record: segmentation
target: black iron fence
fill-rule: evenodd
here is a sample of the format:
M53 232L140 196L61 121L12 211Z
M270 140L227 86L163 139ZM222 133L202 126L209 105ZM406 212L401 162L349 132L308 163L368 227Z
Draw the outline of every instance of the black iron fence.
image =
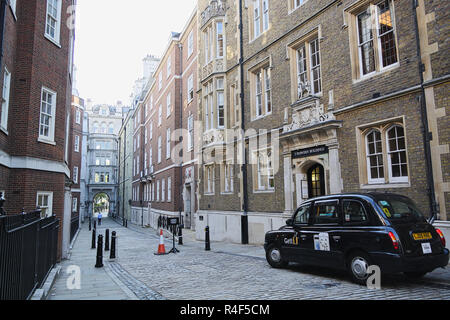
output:
M42 219L39 212L28 213L28 214L8 216L0 216L0 300L22 300L29 299L37 288L41 286L45 280L48 274L57 261L57 250L58 242L59 220L54 216Z
M71 221L70 241L71 243L75 235L79 228L79 216L75 216L77 217L73 217Z

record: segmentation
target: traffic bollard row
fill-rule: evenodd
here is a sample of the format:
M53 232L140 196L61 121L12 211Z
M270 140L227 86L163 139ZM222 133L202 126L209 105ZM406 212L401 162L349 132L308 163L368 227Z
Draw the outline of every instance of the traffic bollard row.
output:
M105 234L105 251L109 251L109 229L106 229Z
M114 230L112 233L111 242L110 259L115 259L116 257L116 233Z
M210 245L210 241L209 226L206 226L205 231L205 251L209 251L211 250Z
M95 267L98 268L104 267L103 266L103 235L99 235L98 238L97 252L96 263Z
M95 227L92 231L92 242L91 249L95 249L96 247L96 230Z

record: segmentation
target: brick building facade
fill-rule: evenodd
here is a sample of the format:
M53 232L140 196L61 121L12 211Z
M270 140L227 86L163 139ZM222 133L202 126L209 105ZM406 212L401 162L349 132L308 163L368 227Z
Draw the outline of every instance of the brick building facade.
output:
M148 225L156 227L159 216L180 216L186 227L193 227L193 215L196 210L195 158L193 126L196 118L197 102L196 98L197 84L196 68L197 48L197 18L195 9L181 33L172 33L168 44L161 59L145 92L140 98L135 109L132 120L134 124L133 147L133 164L131 221L139 225Z
M448 220L448 114L447 91L449 74L445 10L449 8L445 1L417 1L416 5L395 0L381 1L335 1L329 0L307 1L285 0L214 1L198 0L199 32L198 39L199 109L198 116L202 123L200 155L197 226L210 225L212 239L249 243L263 243L265 232L281 226L303 201L314 196L344 192L388 191L404 194L416 200L420 208L429 216L435 212L440 220ZM202 228L198 228L198 238L202 238Z
M71 201L70 197L71 173L69 167L69 133L72 87L72 65L74 30L65 23L73 18L75 0L25 1L21 0L9 1L2 0L2 11L0 81L2 98L1 102L0 129L0 191L4 193L6 199L5 208L8 214L17 214L23 211L34 211L38 205L43 209L43 215L56 215L60 220L60 228L58 257L65 256L70 238Z

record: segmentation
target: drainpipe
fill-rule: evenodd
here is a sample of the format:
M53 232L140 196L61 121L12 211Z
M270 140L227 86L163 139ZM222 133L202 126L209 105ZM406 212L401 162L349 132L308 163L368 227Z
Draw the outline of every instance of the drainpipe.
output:
M6 20L6 11L7 1L9 0L1 0L0 9L0 69L2 68L3 50L4 36Z
M423 130L423 136L425 155L425 159L427 175L428 193L430 204L430 208L431 216L428 222L432 223L437 218L438 212L438 205L436 201L433 172L431 154L430 141L433 139L432 134L429 130L425 94L423 73L425 69L425 65L422 63L422 59L420 41L417 12L418 2L417 0L412 0L412 5L413 9L415 30L417 55L418 59L418 64L421 92L420 101Z
M180 97L180 120L179 127L181 131L183 128L183 81L182 77L183 71L183 45L180 43L177 44L180 52L180 89L179 93ZM182 157L179 169L180 179L181 182L183 181L183 162L184 152L183 147L181 149L182 155ZM179 198L178 203L179 201L179 223L183 225L184 220L182 217L182 202ZM180 184L180 191L181 199L183 199L183 183L181 183ZM180 142L183 145L184 140L183 136ZM175 181L173 181L172 185L175 185ZM175 198L174 196L174 200L175 202Z
M246 147L245 144L245 126L244 101L244 55L243 32L243 0L239 0L239 30L240 52L239 62L240 72L240 81L241 85L240 92L241 116L241 126L243 149L242 147L243 156L242 158L244 163L241 164L241 168L243 183L243 202L242 209L243 213L241 217L241 240L242 244L249 244L248 225L248 195L247 172Z

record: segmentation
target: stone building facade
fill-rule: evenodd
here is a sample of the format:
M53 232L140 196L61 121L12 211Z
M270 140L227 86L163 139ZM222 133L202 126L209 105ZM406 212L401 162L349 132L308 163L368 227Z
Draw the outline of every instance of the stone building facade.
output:
M210 226L212 239L248 243L263 243L265 232L282 226L303 201L315 196L345 192L389 191L406 195L414 199L426 214L439 213L438 219L447 220L448 196L448 149L446 103L448 80L448 54L443 13L449 7L444 1L418 2L415 8L412 3L393 0L381 1L358 0L278 1L262 0L232 1L198 0L199 30L198 40L199 106L198 116L201 121L201 146L199 150L199 206L196 220L197 226Z
M88 130L86 154L86 162L87 169L85 173L85 198L84 217L90 217L95 216L93 204L96 196L103 193L107 195L109 203L109 211L108 215L117 214L118 206L118 157L119 153L118 136L122 123L122 112L125 107L119 101L116 106L106 105L93 105L89 100L86 107L86 112L88 116Z
M70 240L71 200L70 187L71 183L69 138L73 72L73 43L75 30L67 27L66 21L73 19L75 0L35 1L16 1L1 1L0 22L0 190L6 198L5 209L8 214L19 214L23 210L27 212L35 210L38 205L42 208L42 215L56 215L60 220L58 254L58 259L66 256Z

